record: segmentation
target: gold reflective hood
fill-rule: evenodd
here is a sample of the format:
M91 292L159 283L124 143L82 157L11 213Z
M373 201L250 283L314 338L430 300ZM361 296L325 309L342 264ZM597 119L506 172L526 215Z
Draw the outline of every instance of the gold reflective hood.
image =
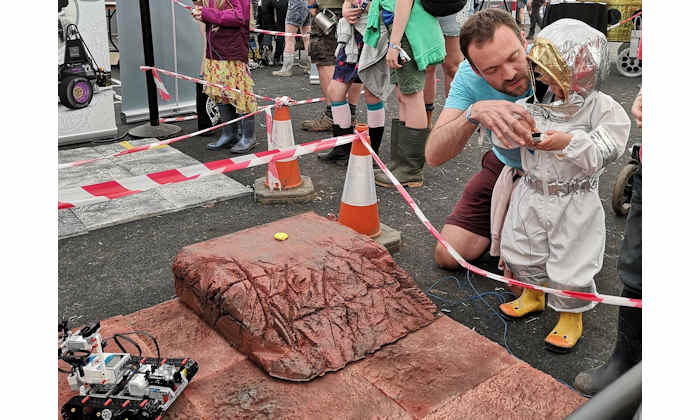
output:
M578 94L584 99L599 88L600 84L607 76L609 69L609 60L607 48L607 39L601 32L578 20L572 19L560 19L544 28L535 39L533 45L528 54L528 58L532 63L536 64L552 78L562 89L565 95L563 105L567 105L573 93Z

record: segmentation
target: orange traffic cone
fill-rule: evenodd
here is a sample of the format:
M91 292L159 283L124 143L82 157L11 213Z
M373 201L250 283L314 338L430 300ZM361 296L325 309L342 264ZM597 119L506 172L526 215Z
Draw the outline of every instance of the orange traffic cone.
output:
M373 237L379 236L381 232L379 218L377 201L372 164L372 157L360 139L355 139L352 144L341 202L338 221L342 224L351 228L360 233ZM356 132L368 131L367 126L359 123L356 127Z
M291 189L300 186L302 182L296 157L269 162L265 186L271 188L287 189ZM272 129L272 133L269 141L268 150L280 149L287 147L294 146L294 138L290 115L289 106L280 106L275 108Z

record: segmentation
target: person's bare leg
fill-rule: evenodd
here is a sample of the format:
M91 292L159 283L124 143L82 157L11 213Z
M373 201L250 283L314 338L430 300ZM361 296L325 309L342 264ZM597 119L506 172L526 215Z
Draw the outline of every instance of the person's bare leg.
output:
M450 245L467 261L473 261L480 257L488 248L490 244L490 239L474 233L455 225L445 224L441 230L441 234ZM435 260L440 267L447 269L456 269L460 267L456 260L452 257L444 247L438 242L435 248Z
M425 82L425 86L423 91L425 103L428 104L433 104L435 99L436 91L436 77L437 65L426 67L425 73L426 75Z
M271 73L275 76L279 76L288 77L293 76L292 69L294 62L294 52L295 38L290 36L285 36L285 46L283 56L283 65L281 69ZM298 28L297 26L289 24L285 24L285 31L289 33L296 33Z
M310 37L308 36L302 38L304 45L305 50L308 52L309 50ZM302 34L309 34L311 29L311 26L303 26L302 29Z
M363 86L361 83L353 83L348 91L347 96L348 101L350 104L357 105L359 101L361 93Z
M320 89L321 87L322 92L326 98L326 103L329 107L331 103L328 92L328 87L332 78L334 70L334 66L317 66L319 73Z
M427 118L425 110L425 106L423 96L423 92L422 90L412 94L399 94L399 99L400 105L403 105L406 128L423 129L427 128Z
M287 53L294 53L295 41L295 37L290 36L286 36L285 39L285 47L284 52ZM285 24L285 32L290 33L297 33L298 29L297 25Z
M446 50L447 54L442 65L443 75L445 79L443 85L444 85L445 99L449 94L451 83L461 63L465 59L460 49L459 42L459 37L444 37ZM427 88L427 77L426 79L426 90ZM433 103L427 101L427 103Z

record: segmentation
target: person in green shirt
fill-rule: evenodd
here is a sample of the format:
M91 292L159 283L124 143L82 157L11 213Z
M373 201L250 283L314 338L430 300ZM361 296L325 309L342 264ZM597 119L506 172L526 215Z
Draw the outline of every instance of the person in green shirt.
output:
M409 0L374 0L370 6L367 28L364 35L364 42L376 48L380 33L380 25L385 25L390 33L388 51L386 55L386 61L391 70L391 83L397 86L396 92L399 102L399 121L392 121L391 140L391 162L388 167L401 184L407 187L419 187L423 185L423 169L425 162L424 148L430 131L425 110L423 92L425 84L426 67L442 63L446 55L444 38L437 19L425 11L419 1ZM393 187L392 181L379 169L375 176L375 184L385 187ZM408 59L399 57L402 50Z

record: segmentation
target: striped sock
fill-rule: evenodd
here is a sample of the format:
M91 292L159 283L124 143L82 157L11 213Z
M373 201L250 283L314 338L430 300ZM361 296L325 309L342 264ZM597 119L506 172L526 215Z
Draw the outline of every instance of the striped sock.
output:
M350 108L346 100L339 102L332 102L331 107L332 115L334 124L336 124L342 129L349 128L351 125L351 115Z
M371 128L384 127L385 121L385 111L383 102L379 101L378 103L374 104L367 104L367 114L368 126Z

